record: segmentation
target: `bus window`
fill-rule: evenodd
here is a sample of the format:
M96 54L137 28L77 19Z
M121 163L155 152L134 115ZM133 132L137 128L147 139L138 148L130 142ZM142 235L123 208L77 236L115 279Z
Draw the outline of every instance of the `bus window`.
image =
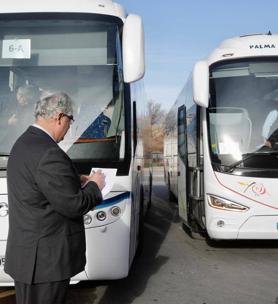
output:
M59 145L73 160L110 161L120 160L120 147L125 147L124 139L122 135L125 131L125 124L124 87L122 71L120 36L117 22L111 17L80 19L76 16L59 18L44 16L24 20L24 16L12 20L0 20L0 26L2 55L0 59L0 86L1 90L0 99L0 130L1 154L8 155L13 144L18 137L34 120L33 116L34 104L28 108L24 125L16 126L13 131L6 127L11 114L16 111L16 96L18 88L25 85L36 86L41 96L52 92L61 91L67 93L73 100L75 104L75 120L65 138ZM20 53L17 49L18 43L24 52Z

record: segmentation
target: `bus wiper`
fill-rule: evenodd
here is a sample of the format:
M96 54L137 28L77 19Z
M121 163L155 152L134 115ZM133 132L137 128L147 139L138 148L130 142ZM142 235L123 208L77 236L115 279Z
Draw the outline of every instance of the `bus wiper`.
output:
M9 157L10 155L11 154L0 152L0 157Z
M234 169L239 165L250 158L255 157L253 156L264 155L278 155L278 151L276 150L274 151L268 150L264 151L257 151L250 153L246 153L242 159L228 166L226 170L224 170L225 173L229 173L233 172Z

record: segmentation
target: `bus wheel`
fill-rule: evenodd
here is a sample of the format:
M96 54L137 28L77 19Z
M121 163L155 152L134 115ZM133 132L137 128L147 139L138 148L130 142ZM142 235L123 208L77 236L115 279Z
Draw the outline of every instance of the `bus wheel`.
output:
M206 234L198 228L197 229L197 225L193 223L193 225L189 225L185 223L182 223L182 227L185 232L193 239L201 240L205 240L206 238Z

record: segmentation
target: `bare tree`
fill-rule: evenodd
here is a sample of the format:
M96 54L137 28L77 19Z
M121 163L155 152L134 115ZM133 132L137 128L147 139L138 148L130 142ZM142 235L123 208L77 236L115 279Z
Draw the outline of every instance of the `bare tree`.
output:
M164 128L165 112L162 108L161 104L152 100L148 102L146 114L144 118L145 122L144 125L146 126L142 130L142 137L144 146L144 150L146 154L157 153L163 153L164 132Z
M150 119L150 123L152 126L155 125L160 124L163 120L165 116L165 111L160 107L162 107L160 103L156 103L156 102L152 100L148 102L147 107L147 115Z

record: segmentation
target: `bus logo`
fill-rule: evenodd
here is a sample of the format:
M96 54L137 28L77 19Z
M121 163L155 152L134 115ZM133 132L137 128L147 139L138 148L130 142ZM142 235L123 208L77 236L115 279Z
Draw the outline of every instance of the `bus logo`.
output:
M249 45L249 48L252 49L270 49L275 48L277 47L273 44L256 44L252 45Z
M250 189L256 196L269 195L267 191L267 190L263 184L258 183L254 182L248 183L243 182L239 182L240 186L244 187L244 191L243 192L245 193Z

